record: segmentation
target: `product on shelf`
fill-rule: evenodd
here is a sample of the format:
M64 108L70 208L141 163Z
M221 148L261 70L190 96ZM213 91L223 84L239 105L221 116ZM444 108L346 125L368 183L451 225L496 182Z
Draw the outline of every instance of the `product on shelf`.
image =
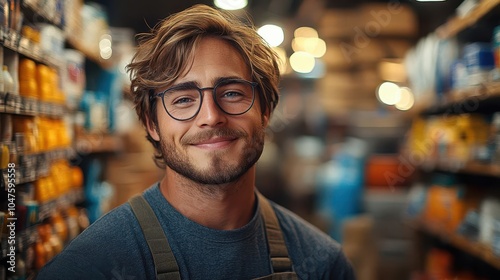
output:
M70 206L65 210L66 214L66 222L68 229L68 242L75 238L81 231L81 229L78 220L79 212L77 208L73 206Z
M412 157L420 172L422 182L412 188L408 213L415 218L414 225L423 243L425 262L422 273L411 279L500 279L500 198L496 189L498 184L500 156L500 111L498 104L500 73L500 27L497 20L499 1L470 1L466 0L457 10L460 14L423 39L406 56L409 84L416 96L417 107L425 108L413 121L405 152L408 158ZM427 184L430 175L432 180Z
M495 224L496 222L500 221L500 199L493 197L486 197L482 202L480 208L480 220L479 241L488 245L491 246L495 237Z
M51 217L51 223L53 227L55 233L58 237L63 245L68 241L68 226L64 219L59 211L56 211Z
M490 124L485 116L477 114L463 114L461 115L451 115L430 117L426 119L420 118L415 120L412 125L408 146L410 153L418 153L425 161L445 165L452 169L458 169L473 161L491 162L491 146L489 146L489 136L492 124Z
M37 79L39 93L38 94L39 98L43 101L47 101L50 100L51 90L50 86L51 87L49 79L50 79L49 67L43 64L39 64L37 65L36 74L36 81Z
M491 126L488 144L489 142L489 151L491 158L491 162L496 165L500 165L500 112L496 112L493 116Z
M0 114L0 142L5 142L14 140L13 139L13 131L12 116L9 114Z
M453 279L452 266L453 259L453 255L448 251L436 248L434 248L428 251L426 262L426 271L428 275L429 275L431 279Z
M466 214L463 220L459 226L456 231L459 235L463 236L469 240L473 241L477 241L478 240L480 224L480 219L479 212L475 209L470 209Z
M38 98L38 86L36 78L36 62L30 59L25 58L20 60L19 65L19 92L21 96L36 98Z
M58 58L59 59L63 56L64 44L65 41L63 31L57 27L51 24L45 23L38 23L37 28L40 33L40 46L42 51Z
M46 250L44 244L42 240L37 240L35 244L35 250L34 265L35 269L39 270L40 269L47 263L47 255Z
M71 165L69 161L69 151L73 143L71 129L68 120L75 116L66 109L75 110L85 87L85 75L84 62L89 54L83 50L65 50L65 46L81 47L68 39L64 34L71 34L71 38L82 39L82 18L83 0L62 0L40 1L36 0L14 1L0 0L0 27L1 31L0 62L1 69L0 78L0 158L0 171L5 171L9 163L16 163L16 244L18 244L16 255L16 273L7 272L4 266L0 266L0 279L32 279L36 272L58 253L90 223L86 210L76 206L82 201L84 195L83 184L83 173L80 167ZM94 35L93 42L97 42L106 30L99 30L103 13L99 13L98 18L90 15L96 25L88 26L99 32ZM0 229L5 237L7 216L6 206L0 209ZM0 174L0 189L6 188L4 174ZM7 252L3 241L0 245L0 252ZM99 56L90 58L99 62ZM100 114L104 114L105 109L99 109Z
M466 65L468 76L468 85L479 85L485 82L488 82L489 80L490 71L494 69L494 63L493 50L491 44L485 43L480 43L477 42L468 44L463 48L464 56L464 60Z
M25 141L21 143L24 154L34 153L38 152L40 147L37 138L38 134L38 130L35 123L34 119L30 117L14 115L13 118L13 131L17 138Z
M16 94L14 80L12 77L11 73L9 72L9 68L7 65L3 65L3 88L4 92L10 93L12 94Z
M65 49L65 57L66 61L65 66L62 72L62 88L66 95L67 105L71 108L77 108L82 95L85 88L85 69L84 71L85 56L79 51L71 49Z
M21 30L21 34L24 38L28 40L29 44L39 46L40 40L40 35L39 31L33 28L29 25L23 25Z

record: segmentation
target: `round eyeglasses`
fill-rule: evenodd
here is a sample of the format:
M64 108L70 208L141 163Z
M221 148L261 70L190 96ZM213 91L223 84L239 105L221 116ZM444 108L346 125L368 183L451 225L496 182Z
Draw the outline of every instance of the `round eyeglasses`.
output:
M199 112L201 108L203 99L203 91L212 90L212 95L215 102L220 109L225 113L231 115L240 115L246 113L253 105L255 98L255 88L258 83L240 79L223 79L215 84L214 87L199 88L192 82L178 84L152 96L152 98L161 97L163 105L168 115L174 119L180 121L188 120L194 118Z

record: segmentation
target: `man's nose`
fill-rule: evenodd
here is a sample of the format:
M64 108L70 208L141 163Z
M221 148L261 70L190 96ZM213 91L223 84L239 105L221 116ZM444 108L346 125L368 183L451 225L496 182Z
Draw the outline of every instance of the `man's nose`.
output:
M227 121L227 116L219 107L216 103L213 97L212 89L205 89L202 93L202 102L200 110L196 117L195 121L198 126L217 126L222 124Z

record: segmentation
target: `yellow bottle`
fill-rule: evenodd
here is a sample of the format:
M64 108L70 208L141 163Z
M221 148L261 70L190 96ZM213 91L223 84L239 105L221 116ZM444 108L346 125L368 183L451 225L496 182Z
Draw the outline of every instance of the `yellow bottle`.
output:
M38 85L36 79L36 64L32 59L24 59L20 60L19 65L19 72L18 70L19 78L19 89L20 95L34 98L38 98Z

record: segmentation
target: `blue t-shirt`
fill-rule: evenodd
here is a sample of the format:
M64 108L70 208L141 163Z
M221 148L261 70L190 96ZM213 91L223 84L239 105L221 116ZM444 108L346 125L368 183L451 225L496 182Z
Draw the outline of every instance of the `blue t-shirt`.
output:
M164 230L179 267L182 279L250 279L271 274L271 267L263 223L259 207L250 222L241 228L230 230L217 230L208 228L188 219L171 206L158 189L160 184L156 184L144 192L144 196L151 206ZM67 246L64 251L51 260L40 272L37 278L54 280L61 279L110 279L123 280L156 279L153 260L140 226L131 209L130 204L125 203L98 219ZM341 250L340 245L325 234L284 208L272 203L281 227L294 269L300 279L355 279L352 268Z

